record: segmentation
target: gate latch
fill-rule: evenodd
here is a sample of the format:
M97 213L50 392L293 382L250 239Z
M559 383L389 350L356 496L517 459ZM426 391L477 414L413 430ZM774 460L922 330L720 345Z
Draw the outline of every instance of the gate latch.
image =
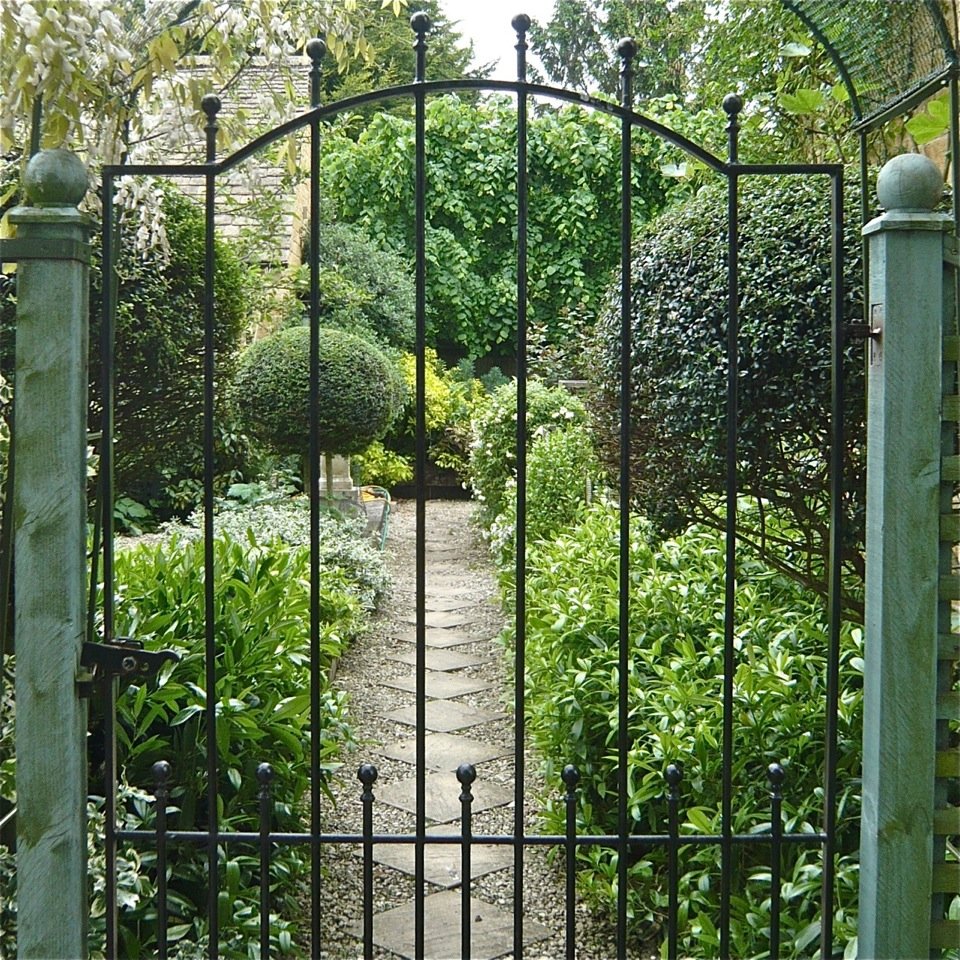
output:
M116 677L132 679L137 678L145 679L157 673L165 661L179 662L180 656L172 650L145 651L142 642L128 638L118 638L112 643L85 642L82 647L80 663L82 670L78 680L79 696L90 697L96 685Z

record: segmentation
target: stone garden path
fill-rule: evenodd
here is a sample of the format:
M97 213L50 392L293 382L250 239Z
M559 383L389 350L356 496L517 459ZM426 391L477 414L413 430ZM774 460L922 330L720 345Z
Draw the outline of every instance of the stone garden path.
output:
M503 624L489 562L469 523L471 503L431 500L427 505L426 562L426 813L429 834L460 835L460 786L454 772L462 762L476 765L472 822L473 834L512 834L514 817L514 729L509 702L513 694L504 672L502 648L496 639ZM347 692L360 747L332 782L336 801L325 816L325 831L360 832L361 786L355 776L360 762L376 764L373 833L415 833L415 506L402 501L391 515L387 552L395 587L368 639L343 657L335 685ZM472 958L478 960L512 955L513 849L508 845L473 845L472 849ZM374 940L379 958L414 957L414 849L409 844L379 844L374 847ZM461 848L454 843L425 846L425 958L444 960L460 957ZM563 875L540 848L528 848L524 857L524 956L533 959L563 957ZM331 891L331 903L324 905L323 958L360 957L362 872L359 849L344 845L325 852L325 891ZM527 831L535 830L538 794L542 791L536 759L528 757L525 797ZM601 931L584 929L584 939L598 946L577 956L609 957L612 945ZM586 913L577 922L593 927Z

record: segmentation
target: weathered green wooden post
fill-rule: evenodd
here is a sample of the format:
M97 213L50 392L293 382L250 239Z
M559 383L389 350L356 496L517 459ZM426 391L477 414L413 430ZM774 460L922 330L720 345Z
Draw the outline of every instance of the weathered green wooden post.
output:
M86 219L76 210L87 189L87 172L78 157L63 149L38 152L28 164L24 183L31 206L16 207L9 217L17 226L17 238L6 251L19 261L14 439L17 459L14 496L16 589L16 699L18 950L19 958L82 958L87 956L86 783L86 707L76 688L85 625L85 484L89 243Z
M895 157L880 172L877 195L886 212L863 228L870 244L870 276L867 320L873 330L869 346L863 794L860 866L859 956L867 960L928 957L930 946L937 671L941 428L940 424L942 327L944 306L944 244L949 217L932 212L942 193L942 177L934 164L918 154Z

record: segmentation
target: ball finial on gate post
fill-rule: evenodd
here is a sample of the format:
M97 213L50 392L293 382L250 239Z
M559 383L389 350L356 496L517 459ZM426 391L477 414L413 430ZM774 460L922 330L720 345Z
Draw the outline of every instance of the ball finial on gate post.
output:
M305 52L314 64L318 64L322 60L326 53L326 43L320 38L315 37L311 39L306 43Z
M38 152L29 160L24 176L24 185L27 197L33 205L39 207L70 206L75 207L81 202L88 188L88 176L86 166L73 152L63 149L50 149Z
M418 11L411 16L410 21L410 26L414 33L420 38L430 31L432 24L428 15L422 11Z
M222 105L220 98L216 95L211 93L204 96L201 101L201 108L208 118L208 122L213 123Z
M617 54L624 60L630 60L636 55L638 48L636 41L631 37L625 37L620 39L617 45Z
M877 180L877 195L881 207L887 211L918 212L931 212L941 200L944 187L943 178L939 169L933 161L921 154L908 153L895 156L882 167Z

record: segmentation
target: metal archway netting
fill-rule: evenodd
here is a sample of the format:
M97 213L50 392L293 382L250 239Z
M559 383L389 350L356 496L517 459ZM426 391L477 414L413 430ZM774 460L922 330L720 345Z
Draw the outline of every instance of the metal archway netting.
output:
M825 47L834 61L849 93L855 129L873 129L895 114L904 112L928 97L947 81L957 66L955 35L956 6L949 0L782 0L784 6L798 16Z

